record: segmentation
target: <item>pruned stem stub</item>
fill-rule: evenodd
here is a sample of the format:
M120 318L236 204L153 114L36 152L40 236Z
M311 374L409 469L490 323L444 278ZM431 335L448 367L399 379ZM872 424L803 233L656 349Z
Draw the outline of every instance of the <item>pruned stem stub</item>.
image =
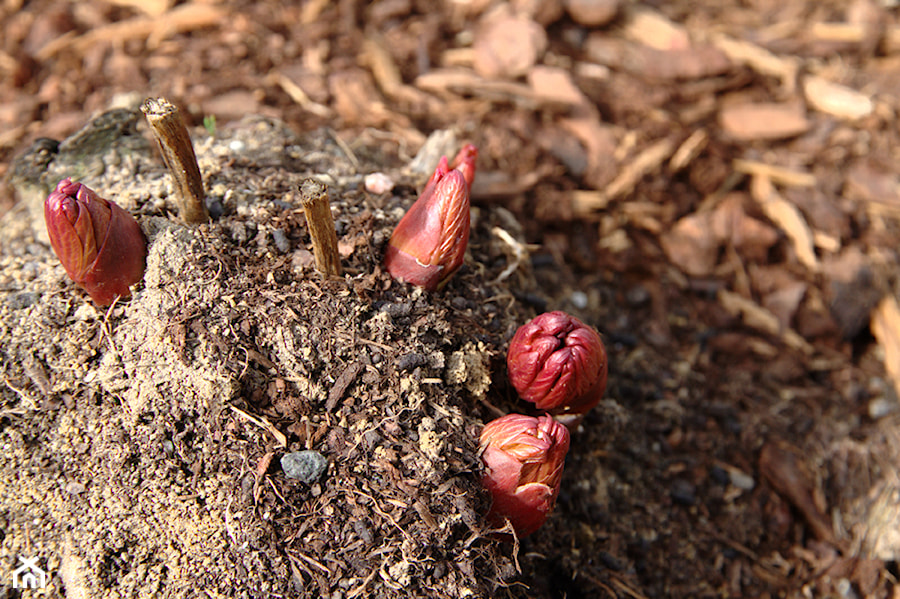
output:
M327 276L340 276L342 271L337 243L337 237L326 185L314 179L305 179L300 185L299 190L311 238L317 269Z
M167 167L174 180L179 207L179 214L187 223L202 223L209 221L209 214L205 202L205 195L202 179L189 132L176 106L164 98L148 98L141 107L160 149Z

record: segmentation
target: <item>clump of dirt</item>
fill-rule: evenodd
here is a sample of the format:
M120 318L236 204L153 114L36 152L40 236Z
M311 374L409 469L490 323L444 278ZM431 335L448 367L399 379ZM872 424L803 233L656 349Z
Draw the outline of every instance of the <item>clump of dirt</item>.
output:
M522 231L506 211L475 210L467 264L441 293L429 294L394 281L380 268L383 245L423 179L399 168L407 157L387 156L362 140L351 148L322 131L299 138L278 122L255 117L212 135L197 133L196 148L212 211L222 215L211 224L190 228L168 214L173 185L143 136L136 110L123 109L100 116L57 149L45 142L20 161L13 180L22 200L3 227L0 327L6 384L0 439L6 459L0 469L4 553L25 555L37 547L58 594L93 597L171 597L191 588L215 596L488 596L516 574L512 556L486 537L477 444L482 419L491 416L492 381L506 337L530 315L506 284L514 280L517 294L535 291L528 268L510 269ZM63 176L73 176L136 214L150 242L146 275L131 299L99 311L68 278L42 237L41 197ZM297 187L310 175L328 183L346 276L326 281L313 268ZM296 449L317 449L330 463L324 478L309 485L287 478L278 465L280 456ZM380 170L398 182L393 193L374 195L363 190L362 176Z

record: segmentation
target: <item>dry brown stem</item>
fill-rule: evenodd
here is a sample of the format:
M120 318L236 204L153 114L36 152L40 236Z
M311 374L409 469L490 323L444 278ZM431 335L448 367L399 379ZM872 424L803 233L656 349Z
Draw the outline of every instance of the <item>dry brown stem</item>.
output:
M202 223L209 221L209 214L204 201L205 195L199 168L189 133L176 106L164 98L149 98L140 106L158 143L167 167L174 179L178 199L180 216L188 223Z
M326 186L315 179L305 179L300 186L300 195L310 233L317 269L327 276L340 276L342 271L337 244L337 238Z

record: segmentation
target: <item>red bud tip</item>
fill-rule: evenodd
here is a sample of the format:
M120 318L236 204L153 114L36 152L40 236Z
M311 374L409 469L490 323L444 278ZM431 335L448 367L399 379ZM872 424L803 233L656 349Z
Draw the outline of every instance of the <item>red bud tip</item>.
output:
M608 363L605 348L597 331L564 312L557 311L540 315L518 329L510 343L507 360L509 378L521 398L534 404L539 409L549 411L553 414L584 414L599 402L606 388Z
M444 285L462 264L469 236L470 225L468 188L462 172L448 168L444 157L422 193L396 227L389 242L384 260L385 269L395 278L431 290L437 289Z
M450 168L458 170L463 173L470 191L474 180L476 167L475 165L478 153L477 147L472 144L467 144L459 151Z
M495 420L486 425L481 434L482 460L485 466L482 482L491 495L493 502L488 518L492 525L501 526L508 518L519 537L527 536L539 528L552 510L559 492L564 463L570 440L567 428L546 414L537 418L518 414L511 414Z
M427 181L419 198L429 195L433 192L434 187L439 180L447 174L450 169L448 164L448 160L446 156L442 156L434 172Z
M98 305L105 306L113 302L117 296L129 296L129 287L141 280L145 268L146 240L138 224L132 216L113 202L105 200L83 184L73 182L67 178L60 182L44 203L45 222L53 249L71 279L85 290Z

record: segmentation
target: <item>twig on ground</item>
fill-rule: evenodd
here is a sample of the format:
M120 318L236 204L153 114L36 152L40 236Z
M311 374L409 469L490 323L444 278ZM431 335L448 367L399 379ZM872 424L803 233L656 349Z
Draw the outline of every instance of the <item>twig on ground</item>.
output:
M189 223L201 223L209 221L209 215L205 202L205 194L201 175L189 133L177 107L164 98L149 98L142 104L141 109L145 116L157 141L167 167L174 180L179 204L179 213L182 219Z
M317 270L328 276L341 276L342 272L334 222L330 207L326 185L313 179L305 179L300 186L301 200L306 217L307 223L312 241Z

